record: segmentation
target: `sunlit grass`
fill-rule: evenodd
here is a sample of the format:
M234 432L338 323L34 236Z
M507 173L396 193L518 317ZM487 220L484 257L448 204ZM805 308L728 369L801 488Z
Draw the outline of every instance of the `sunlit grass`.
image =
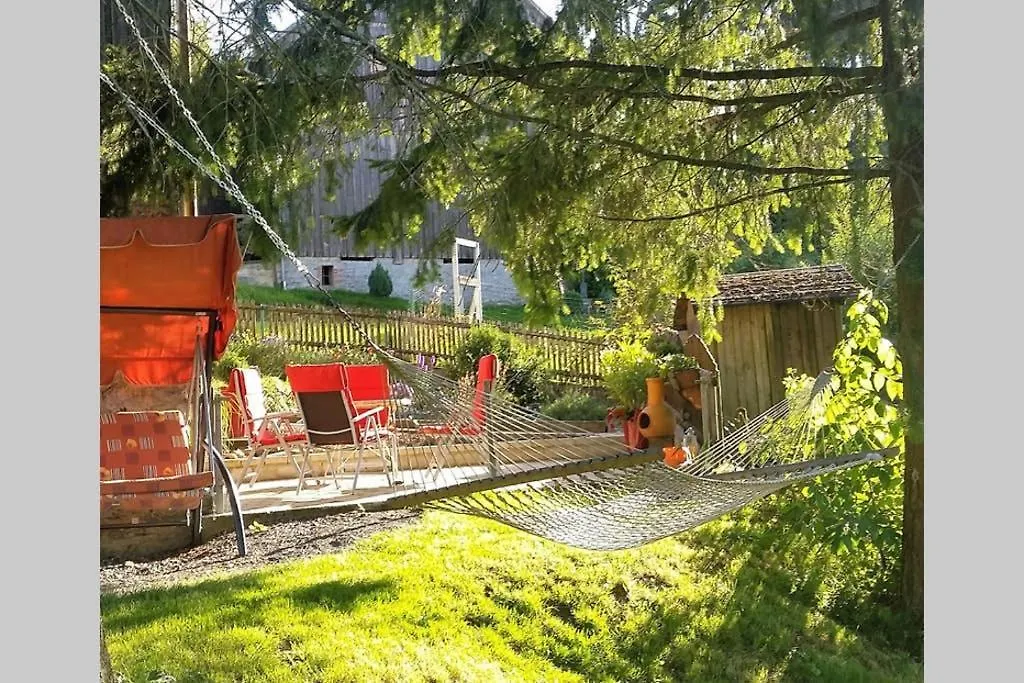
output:
M739 525L725 521L633 551L596 554L570 549L489 522L430 512L416 525L366 538L345 552L181 587L103 599L102 608L114 665L137 682L157 671L183 681L581 681L920 681L923 668L905 653L885 645L886 638L863 632L821 611L819 591L826 578L845 571L840 560L777 552Z

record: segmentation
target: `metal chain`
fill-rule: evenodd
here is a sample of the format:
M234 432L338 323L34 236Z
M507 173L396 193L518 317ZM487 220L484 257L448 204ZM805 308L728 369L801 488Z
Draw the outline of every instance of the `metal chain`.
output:
M373 350L387 357L391 356L378 345L352 316L338 304L281 237L269 225L261 213L244 195L233 179L229 170L218 155L174 86L172 81L141 34L132 16L126 9L120 0L114 1L135 37L205 149L217 166L221 176L217 177L201 162L178 142L108 77L100 71L101 79L124 99L126 103L150 125L154 127L164 138L219 186L237 200L268 236L278 250L286 256L310 285L322 293Z

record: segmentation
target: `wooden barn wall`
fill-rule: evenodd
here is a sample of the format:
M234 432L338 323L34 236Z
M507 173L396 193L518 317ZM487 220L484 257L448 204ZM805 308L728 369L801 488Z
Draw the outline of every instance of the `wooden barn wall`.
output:
M719 365L723 415L724 422L733 419L742 407L751 418L784 398L783 378L789 368L813 376L832 364L832 352L843 335L843 313L846 307L842 304L806 303L778 303L726 307L724 318L719 327L723 340L712 345L712 351Z
M370 257L404 259L419 258L447 227L454 225L457 238L476 239L462 211L456 208L445 209L437 203L430 204L424 221L417 236L393 247L375 248L362 252L356 250L353 237L341 237L333 232L330 217L347 216L364 209L378 195L384 177L373 165L374 161L395 159L406 146L403 131L404 105L399 105L393 112L392 126L399 136L371 134L346 145L346 152L354 156L353 164L339 170L333 198L325 196L329 180L323 171L309 191L311 224L301 240L298 250L301 256L348 258ZM371 83L366 86L366 95L369 106L387 116L379 85ZM425 69L436 68L439 64L431 57L418 57L416 67ZM500 259L499 252L481 243L481 259ZM370 28L372 36L384 33L383 25L376 23ZM356 71L368 74L371 67L365 61ZM443 257L451 256L447 248ZM462 257L470 257L467 249Z

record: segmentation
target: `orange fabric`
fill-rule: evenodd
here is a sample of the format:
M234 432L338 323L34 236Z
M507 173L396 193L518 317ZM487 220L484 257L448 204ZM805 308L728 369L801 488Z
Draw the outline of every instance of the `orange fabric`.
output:
M389 424L389 409L386 403L390 397L390 384L387 366L382 364L374 365L342 365L342 375L352 401L353 408L360 411L367 408L378 407L383 407L377 418L380 425L385 426Z
M221 325L214 332L214 359L223 354L236 323L235 277L242 263L234 216L102 218L100 228L100 306L213 310L218 312ZM190 377L195 338L183 333L184 327L195 322L189 317L146 314L151 319L144 323L134 314L106 313L101 316L101 384L108 383L119 370L130 383L156 385L187 382Z
M144 313L100 313L100 385L106 385L112 382L116 373L121 373L128 383L149 386L164 386L185 384L192 378L195 348L198 337L204 340L209 328L209 319L205 316L159 315Z
M186 491L211 487L214 483L214 476L212 471L206 471L199 473L180 476L118 481L101 481L101 494L147 494L152 493Z

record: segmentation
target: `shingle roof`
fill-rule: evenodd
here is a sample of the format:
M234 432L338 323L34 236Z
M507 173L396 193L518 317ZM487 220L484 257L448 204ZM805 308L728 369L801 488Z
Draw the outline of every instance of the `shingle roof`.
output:
M718 283L719 293L714 299L714 303L726 306L763 303L809 301L832 301L855 297L862 287L842 264L832 265L750 272L723 276Z

